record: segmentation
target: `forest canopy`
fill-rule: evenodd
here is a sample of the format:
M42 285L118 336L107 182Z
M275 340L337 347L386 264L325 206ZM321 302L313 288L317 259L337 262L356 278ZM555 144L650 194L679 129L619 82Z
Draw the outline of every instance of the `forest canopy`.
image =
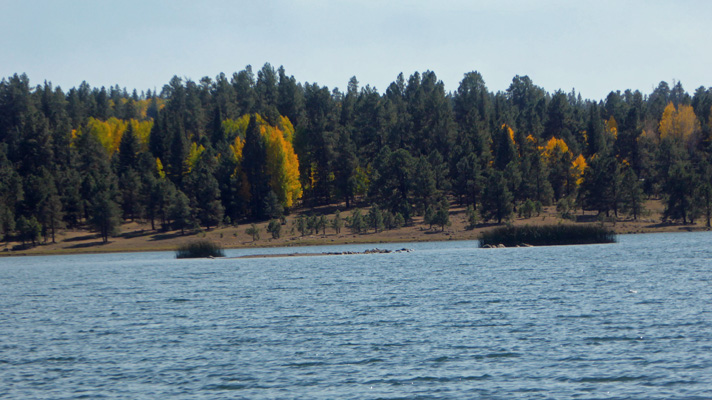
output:
M479 72L467 72L455 92L448 92L433 71L398 76L382 93L352 77L345 91L299 81L267 63L255 73L250 66L230 76L224 74L195 81L174 77L160 91L132 92L118 86L94 88L85 83L66 92L48 82L33 87L27 75L14 75L0 80L0 237L11 235L24 241L53 240L57 229L87 226L99 232L106 242L122 220L150 221L153 229L188 229L278 218L296 208L341 203L347 208L365 204L409 221L453 201L470 207L485 219L502 223L520 206L560 204L573 205L605 215L627 214L637 219L645 198L663 199L665 220L687 223L712 214L711 134L712 88L699 87L689 95L680 82L662 82L650 93L612 91L603 101L584 99L573 90L548 92L526 76L515 76L506 91L491 92Z

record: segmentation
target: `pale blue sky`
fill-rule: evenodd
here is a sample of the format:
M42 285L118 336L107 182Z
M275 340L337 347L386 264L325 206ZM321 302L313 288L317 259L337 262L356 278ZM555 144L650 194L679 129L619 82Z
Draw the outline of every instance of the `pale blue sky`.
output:
M0 0L0 77L26 72L34 85L47 80L67 90L85 80L94 87L115 85L140 90L160 88L174 75L195 80L223 72L229 76L250 64L256 72L266 61L277 67L281 65L300 82L313 82L344 90L350 77L355 75L362 85L370 84L382 93L399 73L433 70L450 91L456 89L465 72L479 70L491 91L505 90L515 75L529 75L535 83L548 91L577 89L585 98L602 99L612 90L638 89L647 95L661 81L680 81L690 94L699 86L712 86L712 0L591 1L563 0L432 1L376 0L355 1L319 0L240 1L134 0L113 1L93 0Z

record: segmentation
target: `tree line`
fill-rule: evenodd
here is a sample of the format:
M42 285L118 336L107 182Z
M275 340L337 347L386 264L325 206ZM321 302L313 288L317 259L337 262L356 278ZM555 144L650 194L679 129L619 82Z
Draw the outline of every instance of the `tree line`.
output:
M229 77L224 74L196 81L175 77L159 91L130 92L119 87L91 88L86 82L66 92L48 82L33 87L26 75L14 75L0 81L0 236L30 241L54 240L57 229L91 227L106 240L116 232L121 220L149 221L153 230L185 229L276 219L296 208L342 203L346 209L369 204L408 225L418 214L439 222L452 201L468 206L468 219L504 222L515 212L526 215L541 206L556 204L564 215L577 207L604 215L640 217L646 197L663 198L665 220L689 223L704 218L709 226L712 209L711 131L712 89L700 87L690 96L679 83L662 82L648 95L633 90L611 92L603 101L585 100L573 90L549 93L525 76L515 76L506 91L491 92L478 72L466 73L455 92L448 92L433 71L398 76L382 93L352 77L344 91L297 80L267 63L255 73L249 66Z

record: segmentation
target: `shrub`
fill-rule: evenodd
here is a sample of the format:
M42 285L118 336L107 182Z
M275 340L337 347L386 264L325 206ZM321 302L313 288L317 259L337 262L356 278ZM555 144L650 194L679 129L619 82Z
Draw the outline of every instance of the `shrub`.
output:
M339 210L336 210L336 212L333 219L331 223L331 226L334 230L336 234L339 234L343 226L343 222Z
M535 204L531 199L527 199L520 207L519 209L519 213L520 217L527 218L525 219L531 218L533 214L535 211Z
M362 233L366 226L366 224L360 210L356 208L353 212L351 217L349 226L352 232L357 234Z
M267 230L272 236L272 238L276 239L280 238L281 232L281 224L279 220L275 219L274 219L270 221L268 225Z
M468 224L467 223L466 230L474 230L479 222L479 218L478 213L474 208L472 205L468 205L466 211L466 216Z
M252 223L250 227L246 229L245 233L252 236L253 241L259 240L260 238L260 232L259 228L257 228L256 224Z
M535 246L554 245L588 244L601 243L612 243L616 242L616 234L610 230L598 225L576 225L558 224L556 225L534 226L506 226L490 230L482 233L479 240L479 246L503 244L508 247L526 244Z
M224 257L225 255L223 249L217 244L208 240L198 240L200 241L195 241L179 246L176 252L176 258L193 258L216 257Z

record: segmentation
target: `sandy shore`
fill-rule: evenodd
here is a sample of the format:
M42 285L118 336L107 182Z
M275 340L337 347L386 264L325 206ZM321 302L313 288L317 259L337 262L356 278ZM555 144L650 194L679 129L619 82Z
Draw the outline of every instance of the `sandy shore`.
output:
M68 230L61 232L56 238L56 243L44 243L32 248L22 249L19 242L0 243L0 256L25 255L40 255L121 252L156 251L174 251L179 245L198 239L208 239L217 243L226 249L243 248L308 246L313 245L366 244L391 243L454 240L476 240L481 232L496 226L491 224L481 225L472 230L465 229L467 223L463 207L452 208L450 213L451 225L443 230L436 228L431 229L422 223L422 218L416 218L412 226L375 233L372 229L362 234L354 234L347 228L342 228L340 234L329 228L323 233L301 236L293 226L294 213L287 218L287 224L282 227L281 237L274 240L266 230L266 222L257 224L261 238L255 241L245 231L250 225L231 226L200 232L191 232L181 236L180 231L158 232L150 229L150 225L145 223L127 223L122 226L121 234L104 243L96 233L83 230ZM647 204L648 214L636 221L625 219L604 222L605 226L620 234L668 232L683 232L705 230L704 221L686 225L661 223L660 214L663 208L659 201L649 201ZM560 219L553 207L547 207L540 216L526 219L516 218L511 222L516 225L536 225L574 222ZM579 211L575 216L577 223L599 223L594 212L583 213ZM318 214L326 210L314 210ZM342 217L351 213L343 212Z

